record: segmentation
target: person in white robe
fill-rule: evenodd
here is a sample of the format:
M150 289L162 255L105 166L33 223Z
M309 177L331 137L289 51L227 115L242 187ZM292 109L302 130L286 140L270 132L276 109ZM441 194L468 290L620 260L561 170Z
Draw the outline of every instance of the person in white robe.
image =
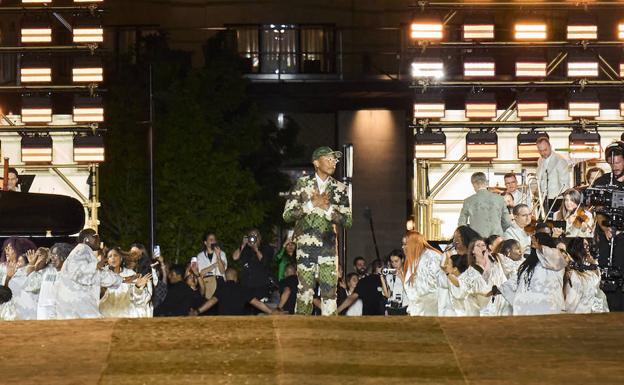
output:
M591 313L601 313L609 311L606 301L606 296L600 288L601 275L597 262L591 255L588 240L581 238L573 238L567 246L569 261L564 281L565 311L568 313L578 313L582 314Z
M503 296L512 306L514 315L526 315L559 314L565 310L565 303L563 293L563 279L567 262L561 251L555 248L554 242L550 235L543 233L537 233L532 239L532 251L519 268L517 274L497 288Z
M509 239L502 242L495 252L498 256L498 258L507 277L509 278L517 274L518 268L524 261L523 250L519 242L514 239Z
M99 307L101 313L103 317L128 317L139 317L135 304L140 306L151 298L144 285L151 280L151 273L144 277L137 275L133 270L122 267L123 257L125 253L118 248L112 248L107 255L107 264L106 269L126 279L132 279L132 282L124 282L117 287L112 287L105 289L105 293L100 300Z
M403 245L405 257L405 263L403 271L404 275L403 279L407 301L407 313L412 316L438 316L438 278L441 273L440 268L442 257L441 253L428 244L424 236L417 232L413 231L409 231L403 239Z
M100 318L101 314L99 310L100 288L105 287L118 288L123 281L121 277L109 270L103 269L106 261L103 257L99 262L95 253L100 247L99 236L91 229L84 229L78 236L79 243L72 251L63 265L57 278L56 307L57 319L90 318Z
M17 319L17 316L14 302L12 300L12 293L10 289L6 286L0 284L0 320L5 321L12 321Z
M49 257L49 249L40 247L35 251L30 249L26 255L27 264L19 268L9 284L14 294L14 300L17 312L18 319L25 320L33 320L37 319L37 308L39 299L41 271L46 267Z
M465 297L459 296L459 298L456 297L457 293L453 296L452 289L455 285L450 282L451 277L457 282L458 277L468 268L466 257L458 254L452 255L445 255L441 267L444 274L438 275L438 316L443 317L466 316L465 301Z
M145 247L140 244L133 244L130 250L130 254L136 254L140 255L136 265L135 271L142 276L146 276L150 273L152 278L147 284L144 289L143 295L134 297L133 304L135 317L140 318L149 318L153 317L153 311L154 311L152 299L154 288L158 283L158 275L152 264L152 260L149 256Z

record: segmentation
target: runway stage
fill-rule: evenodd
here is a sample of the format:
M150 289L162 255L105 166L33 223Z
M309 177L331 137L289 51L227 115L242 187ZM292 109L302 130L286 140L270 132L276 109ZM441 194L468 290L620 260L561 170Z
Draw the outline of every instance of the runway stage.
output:
M344 317L197 317L193 318L2 322L0 350L0 384L265 384L507 384L618 384L624 382L624 314L605 315L458 319L391 317L358 318Z

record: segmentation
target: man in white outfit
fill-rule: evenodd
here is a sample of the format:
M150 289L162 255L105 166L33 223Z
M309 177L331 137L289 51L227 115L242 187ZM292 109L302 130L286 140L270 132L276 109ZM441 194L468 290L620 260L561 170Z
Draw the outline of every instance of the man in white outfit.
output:
M523 204L519 204L514 207L513 211L514 219L514 223L504 232L503 237L504 240L513 239L519 242L524 255L530 253L531 237L525 230L524 228L531 223L531 214L527 205Z
M544 213L547 213L554 201L556 202L549 216L551 219L553 213L559 209L562 200L558 198L566 189L570 187L570 178L569 165L566 159L553 151L548 137L539 137L536 142L537 149L540 155L536 175L539 183L542 199L546 201Z
M98 259L95 252L100 250L100 238L93 229L83 229L78 236L78 244L72 251L63 265L57 277L56 304L56 311L57 319L90 318L100 318L99 303L101 287L118 287L123 281L121 277L108 269L104 269L106 258Z

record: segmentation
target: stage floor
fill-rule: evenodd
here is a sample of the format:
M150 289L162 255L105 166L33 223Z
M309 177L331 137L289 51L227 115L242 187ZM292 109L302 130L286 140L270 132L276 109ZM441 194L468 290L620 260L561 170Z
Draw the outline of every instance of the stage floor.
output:
M474 318L359 317L198 317L192 318L1 322L0 383L5 384L272 384L533 384L624 384L624 314L603 314L582 316L568 315L544 317Z

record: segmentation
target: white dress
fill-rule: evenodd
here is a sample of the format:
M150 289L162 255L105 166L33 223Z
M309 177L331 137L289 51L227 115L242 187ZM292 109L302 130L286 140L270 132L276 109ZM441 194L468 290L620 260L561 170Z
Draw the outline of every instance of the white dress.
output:
M13 294L12 302L14 302L18 320L35 320L37 315L38 291L37 293L27 290L28 289L26 285L29 277L27 273L28 266L18 268L11 280L9 281L8 286L11 290Z
M1 304L0 305L0 320L5 321L12 321L17 319L17 316L15 306L13 300L11 300L5 303Z
M470 266L458 277L459 287L449 284L451 294L456 301L463 301L464 307L464 315L469 316L481 316L481 310L487 305L489 298L485 296L492 288L488 285L482 274L472 266Z
M449 282L448 277L443 273L438 275L438 287L437 291L438 295L438 316L445 317L466 316L465 301L465 297L459 296L461 298L457 298L452 293L454 286L453 284Z
M122 277L105 269L97 269L97 259L93 251L86 244L79 244L72 250L64 264L57 278L56 307L57 319L92 318L100 318L99 304L100 292L101 287L110 287L115 288L122 284Z
M488 286L485 288L491 290L492 286L499 287L509 279L508 271L504 266L501 257L495 259L495 261L490 261L490 268L488 272L484 273L484 277ZM512 314L512 308L508 301L503 296L497 295L499 296L491 296L488 300L486 306L481 309L481 316L503 316Z
M608 312L608 305L603 304L602 297L606 301L606 297L600 288L600 281L601 279L599 270L582 272L570 270L570 281L566 283L565 290L565 311L568 313L581 313Z
M145 297L148 295L146 287L140 289L133 283L122 283L117 287L107 288L104 296L100 299L99 308L103 317L139 317L138 313L136 309L136 305L142 305L145 301ZM130 277L136 274L132 269L123 268L119 274L123 278ZM114 272L107 267L106 270Z
M38 294L38 300L36 306L36 320L45 320L56 319L56 300L54 284L55 283L58 272L51 264L49 264L41 270L33 272L29 275L25 286L25 290L34 293Z
M412 316L438 316L438 275L442 272L440 267L442 255L430 249L425 249L420 258L413 282L411 282L411 272L406 272L404 281L405 291L408 301L407 313Z
M565 270L566 262L561 253L557 250L543 246L542 252L537 251L538 261L536 265L529 285L526 279L526 273L523 272L518 281L517 275L512 277L499 288L502 294L505 298L512 306L514 315L560 314L565 310L565 304L563 294L563 279Z

